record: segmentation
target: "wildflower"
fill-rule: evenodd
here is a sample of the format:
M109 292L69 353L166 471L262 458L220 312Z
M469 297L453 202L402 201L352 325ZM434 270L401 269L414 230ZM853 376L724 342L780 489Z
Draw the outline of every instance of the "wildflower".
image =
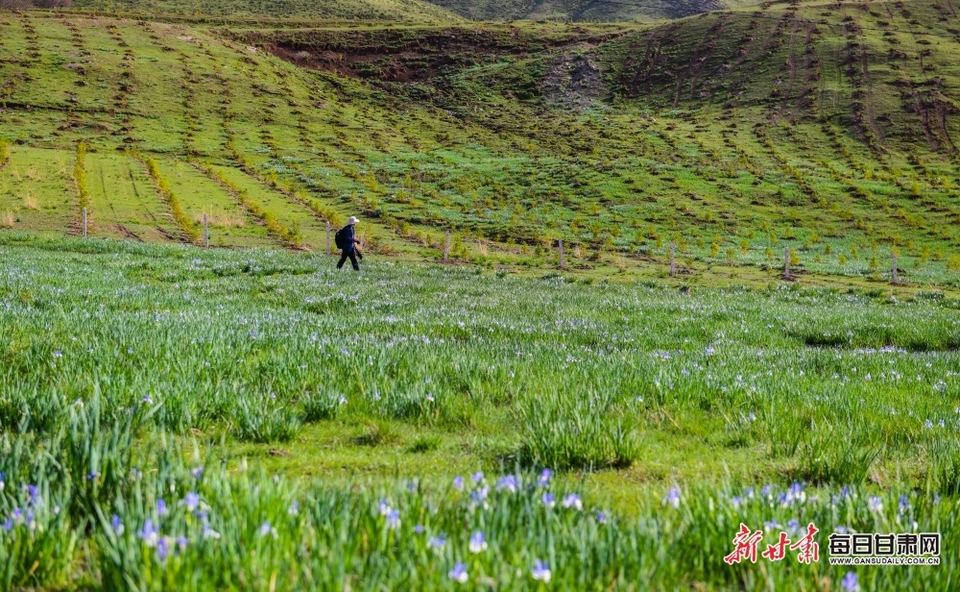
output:
M552 477L552 472L549 468L545 468L541 473L538 478L537 482L539 487L547 487L549 484Z
M752 422L756 421L756 416L752 411L750 414L749 412L748 419L751 423Z
M393 530L399 528L401 523L399 510L391 510L386 517L386 524L387 528Z
M186 507L188 511L192 512L196 510L200 503L200 498L198 494L192 491L187 493L183 501L183 503Z
M675 487L671 487L667 494L663 500L662 505L670 504L675 508L679 508L681 495L679 489Z
M471 495L473 501L478 503L483 502L489 493L489 486L483 486L474 491Z
M772 487L770 485L766 485L761 488L761 495L765 497L769 497L771 495L772 491Z
M25 485L24 488L29 497L29 502L31 505L35 505L39 498L39 490L37 486L33 485Z
M157 500L156 505L156 512L158 516L163 516L167 514L167 507L165 502L162 498Z
M219 532L211 528L208 524L204 524L204 529L202 535L204 539L212 539L217 540L221 538L221 536Z
M776 529L778 526L776 519L772 519L769 521L764 523L764 525L765 529L770 530Z
M141 401L142 403L147 404L152 404L152 399L149 394L142 397Z
M605 524L607 520L607 514L602 511L597 510L595 514L595 517L598 523L603 524Z
M790 519L787 524L787 528L792 532L798 532L800 529L800 525L798 519Z
M118 535L122 535L124 531L124 526L119 516L114 514L111 519L111 525L114 531Z
M570 493L563 499L562 503L562 507L568 509L582 510L583 506L582 501L579 495L575 493Z
M434 537L430 538L427 544L429 548L439 550L445 547L446 543L446 533L441 533Z
M713 346L709 346L705 349L704 353L707 355L712 355L715 353L715 349Z
M421 524L417 524L414 528L414 532L417 534L421 534L425 531L425 527Z
M532 570L532 576L534 580L541 581L545 583L549 583L551 579L552 575L548 564L538 559L537 559Z
M509 475L502 477L498 480L497 485L497 490L505 490L511 493L516 493L518 488L518 483L516 477L512 475Z
M169 544L166 537L162 537L157 540L156 547L156 555L157 559L160 563L164 563L169 553Z
M452 482L454 488L459 491L462 491L464 484L464 480L462 476L455 476Z
M3 492L5 488L4 479L5 474L2 472L0 472L0 492Z
M193 478L199 480L202 476L204 471L204 467L202 465L191 470L191 474Z
M543 494L542 499L542 504L548 508L553 508L556 502L554 494L548 492Z
M13 527L13 522L12 518L8 517L7 518L2 525L3 530L7 532L11 531Z
M479 553L487 549L487 544L483 532L477 531L471 535L468 547L471 553Z
M938 422L939 427L943 428L944 426L945 428L945 421L944 419L940 419Z
M338 404L340 405L344 405L347 404L347 399L343 396L341 395L338 400Z
M269 521L265 521L260 527L258 531L261 537L264 537L272 534L272 535L276 536L276 530L272 526Z
M288 515L293 516L295 516L299 514L299 502L295 501L293 502L292 502L288 509Z
M847 527L840 525L836 526L835 525L834 531L837 533L842 534L846 534L850 531Z
M469 577L467 572L466 565L461 562L457 562L452 570L449 571L448 576L453 580L459 583L463 584L467 582Z
M391 510L390 506L385 498L382 498L379 504L379 511L380 515L385 516L389 514Z
M788 489L786 493L782 495L780 501L785 505L795 502L804 503L806 500L806 495L803 489L804 485L798 482L794 482Z
M35 519L35 515L33 511L28 509L25 516L24 522L27 527L30 531L35 530L36 526Z
M179 537L178 537L176 542L180 552L182 553L186 548L188 544L188 540L185 536L181 536Z
M472 477L472 478L475 483L479 483L483 481L484 477L484 475L482 471L477 471Z
M61 358L63 355L62 351L58 349L53 352L53 357L56 358Z
M858 581L858 575L853 571L848 571L844 577L841 581L841 586L845 592L858 592L860 588Z
M732 507L736 509L740 507L743 503L743 499L739 496L734 496L730 498L730 503Z
M907 495L901 495L898 501L898 504L900 512L904 512L910 509L909 499Z
M929 429L933 427L933 423L930 419L926 419L924 426Z
M883 506L881 498L877 496L871 496L868 501L868 507L871 511L882 512Z
M154 547L158 542L159 538L158 534L153 525L153 521L148 519L145 522L141 530L137 533L141 540L149 547Z
M425 398L427 402L435 402L435 398L433 394L432 393L428 393Z

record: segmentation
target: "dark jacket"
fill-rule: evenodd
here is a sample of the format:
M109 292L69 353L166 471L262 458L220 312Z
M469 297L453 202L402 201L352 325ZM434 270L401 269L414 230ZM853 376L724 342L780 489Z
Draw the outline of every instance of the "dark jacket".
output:
M348 225L343 229L343 233L342 237L344 246L343 249L345 251L351 251L355 249L356 238L355 237L355 227L352 225Z

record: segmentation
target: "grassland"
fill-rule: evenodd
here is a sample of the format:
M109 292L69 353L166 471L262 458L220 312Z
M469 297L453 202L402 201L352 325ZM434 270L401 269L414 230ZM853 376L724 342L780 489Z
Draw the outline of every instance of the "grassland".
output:
M152 18L176 15L198 17L215 22L221 19L247 18L260 21L272 19L284 20L349 19L353 20L428 23L434 22L447 23L463 20L453 13L430 2L418 0L245 0L225 2L221 0L188 1L182 0L73 0L72 7L76 10L113 14L133 14L146 15Z
M219 219L244 221L212 236L218 246L272 245L325 251L325 225L359 213L372 252L414 261L440 257L443 232L452 229L457 260L523 273L557 267L557 240L565 241L567 270L590 278L663 276L669 243L675 244L682 278L693 283L776 281L787 248L800 281L880 286L890 281L892 255L898 255L899 280L915 287L955 287L958 266L956 136L957 35L949 23L949 5L884 3L829 10L807 4L715 13L641 30L612 25L545 24L423 27L330 23L309 29L256 29L241 21L228 29L37 13L2 16L3 110L0 131L20 164L48 149L69 162L80 140L90 145L89 167L115 163L88 176L91 183L130 186L129 171L142 178L147 157L156 160L173 195L184 194L186 219L196 219L208 198ZM136 236L145 241L198 240L178 224L154 181L116 194L125 204L93 203L94 236ZM57 211L39 222L14 194L1 211L13 229L75 233L81 205L67 192L57 193ZM249 204L210 170L239 175ZM7 165L0 174L2 184L24 167Z
M157 589L173 584L194 588L388 587L449 588L455 563L466 563L470 587L538 588L530 573L537 558L552 565L553 587L773 589L838 585L849 569L783 563L721 568L739 523L815 524L826 534L839 527L863 531L942 531L944 564L937 568L860 568L860 582L871 589L949 588L958 560L958 344L957 300L930 293L908 301L858 292L804 288L696 290L686 295L658 285L592 285L561 279L523 280L445 266L373 263L358 277L333 271L316 255L57 239L8 232L0 281L0 429L2 433L0 516L11 519L0 533L6 568L4 586L70 587L68 577L79 585ZM488 550L473 554L467 539L483 531ZM550 484L536 485L544 467L554 469ZM29 569L41 552L43 569Z
M950 0L933 2L771 4L656 24L315 21L267 18L253 2L244 15L187 15L182 2L154 19L116 11L0 13L0 589L546 589L572 589L852 590L953 589L960 560L960 386L958 132L960 41ZM941 532L943 553L937 568L845 568L787 562L725 565L740 523L793 536L814 521L824 557L830 532ZM362 273L336 272L326 252L327 230L358 214L367 257ZM450 262L439 264L446 231L452 235ZM205 217L215 249L200 248ZM667 276L670 244L675 246L677 275Z
M686 17L696 14L746 4L760 4L756 2L738 0L671 0L652 2L632 2L581 0L523 0L515 2L503 0L435 0L434 3L474 20L546 19L580 21L656 21Z

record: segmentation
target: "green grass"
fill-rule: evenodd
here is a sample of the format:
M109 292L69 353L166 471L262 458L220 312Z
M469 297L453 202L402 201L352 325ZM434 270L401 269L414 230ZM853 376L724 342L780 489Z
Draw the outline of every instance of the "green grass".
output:
M557 588L838 589L847 569L785 563L729 567L722 563L739 525L815 521L825 535L840 527L863 532L942 531L943 566L927 569L857 569L862 589L951 588L956 568L958 347L957 68L960 43L947 3L876 3L828 7L806 2L711 14L654 26L535 23L470 25L166 16L163 23L75 13L0 13L0 479L1 588L79 589L125 587L143 589L450 588L454 564L465 562L470 588L539 589L530 572L537 559L549 562ZM367 257L361 273L336 272L325 252L326 220L337 226L358 214ZM212 225L212 250L197 249L204 213ZM91 239L76 238L83 202L89 206ZM475 530L487 534L488 550L471 554L467 540ZM547 504L537 480L544 467L556 471ZM447 229L451 230L453 265L437 265ZM677 278L666 275L669 244L676 244ZM796 281L781 281L784 249ZM904 285L890 286L893 253ZM449 538L439 553L427 543L442 532ZM558 239L565 241L566 268L558 271ZM777 497L798 481L806 496ZM200 514L188 508L188 491L200 495Z
M10 158L0 173L0 211L10 212L14 220L13 229L30 229L39 233L62 234L78 229L79 211L74 184L71 174L73 155L65 151L19 148L10 152Z
M323 0L319 1L293 0L272 1L254 0L227 2L220 0L205 0L201 2L178 0L151 0L146 2L130 0L73 0L74 9L113 13L124 13L133 14L202 16L213 19L222 18L247 18L256 19L271 18L294 19L351 19L422 22L452 22L460 20L456 15L432 3L420 0Z
M190 221L207 210L228 222L213 232L214 245L263 245L262 215L277 219L268 243L325 250L325 223L360 213L371 251L404 259L433 260L440 256L444 229L453 229L457 260L526 273L557 266L556 239L564 239L569 271L590 279L662 275L669 242L675 243L685 280L712 285L720 278L756 284L776 277L784 248L792 248L801 282L879 285L890 280L891 255L897 252L901 280L918 287L948 287L957 281L948 266L956 256L955 157L950 147L956 124L949 112L957 40L933 9L917 7L907 16L895 5L822 14L814 5L712 14L636 31L609 25L585 27L561 24L487 25L480 28L341 25L294 31L237 29L224 41L222 30L77 17L4 16L3 55L24 57L1 62L7 76L6 99L12 106L0 122L0 135L13 141L10 158L33 148L73 150L80 139L89 144L91 159L129 146L178 173L168 178ZM561 60L587 59L599 71L593 107L581 112L558 107L580 91L562 86ZM156 208L152 196L124 193L120 205L100 204L92 214L108 235L127 225L121 210ZM916 45L924 63L890 57L888 29L903 37L916 19L927 24L931 45ZM210 163L241 180L260 217L186 160ZM914 111L903 87L910 79L922 105L946 104L942 121ZM858 125L864 83L871 86L870 125ZM873 65L866 72L846 65L855 45ZM97 184L129 184L119 168ZM63 223L30 221L15 228L45 230ZM637 56L672 41L653 63ZM934 63L940 89L933 89L928 64ZM239 230L229 220L246 219ZM7 165L0 179L17 169Z
M655 3L633 2L595 2L588 0L548 0L544 1L530 0L513 1L501 0L434 0L434 3L469 18L477 20L553 19L591 22L596 21L654 21L679 18L723 8L756 3L750 0L726 0L719 2L700 0L685 0Z
M96 239L63 241L7 232L3 237L5 272L0 278L0 428L5 448L0 513L30 507L43 528L28 537L0 538L9 583L54 588L89 582L114 582L124 574L150 589L183 580L201 587L295 587L309 580L339 587L348 572L359 586L392 585L412 576L425 587L444 587L456 561L506 587L533 587L528 571L536 558L548 560L560 587L638 583L666 590L702 582L718 589L771 589L792 582L839 581L847 570L822 566L817 572L791 563L720 568L740 521L761 529L764 522L814 521L825 534L837 527L900 532L916 519L920 529L944 533L944 563L938 569L863 569L860 580L880 590L904 585L946 586L954 567L956 490L958 300L933 293L906 300L826 289L702 289L685 296L664 285L586 285L561 279L514 279L445 266L372 263L358 276L314 255L142 245ZM450 486L452 477L485 471L490 499L480 504ZM137 536L149 518L173 549L182 535L187 545L163 560ZM781 504L758 494L761 485L774 484L774 496L795 481L807 483L806 499ZM543 467L555 469L553 510L533 483ZM390 530L377 508L381 497L401 512L401 529ZM465 548L473 529L487 533L490 549L475 557ZM191 513L181 502L191 490L200 494L206 518ZM445 531L450 541L440 556L428 551L426 542ZM290 569L279 567L317 547L331 549ZM678 511L661 503L671 486L682 492ZM526 483L516 495L498 476L510 473ZM561 503L572 490L583 496L582 512ZM39 485L43 502L29 502L24 484ZM867 499L880 494L885 510L870 511ZM28 569L41 551L47 559L39 572ZM168 516L155 511L156 499L166 499ZM125 528L120 534L110 522L115 513ZM609 521L599 526L594 510L603 510ZM898 508L899 495L907 495L910 509ZM278 533L257 534L265 521ZM200 481L189 471L204 465Z

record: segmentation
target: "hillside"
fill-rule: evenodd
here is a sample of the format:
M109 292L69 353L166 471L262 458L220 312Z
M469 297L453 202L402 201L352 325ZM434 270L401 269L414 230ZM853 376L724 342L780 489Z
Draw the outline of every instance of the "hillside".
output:
M239 24L225 29L73 16L0 13L0 137L12 142L0 175L0 223L11 230L79 234L82 207L87 207L92 236L199 243L203 213L212 223L212 244L325 250L327 223L359 212L370 250L385 256L431 261L440 257L445 230L452 230L450 256L460 261L515 269L556 267L558 238L565 242L567 267L588 277L646 277L664 274L668 243L675 243L681 277L704 282L773 281L789 248L794 271L817 281L867 284L890 281L890 255L899 255L899 279L916 286L957 285L958 247L958 36L945 1L936 8L927 2L845 5L839 10L787 5L705 15L646 29L555 24L405 27L329 24L309 29L269 31Z
M476 20L491 20L538 19L585 21L652 21L681 18L705 12L747 4L760 4L749 0L534 0L520 0L515 2L506 0L431 0L436 4L468 18Z
M354 19L417 22L454 22L461 19L449 11L423 0L232 0L228 2L221 0L73 0L72 4L75 9L154 15L202 15L206 17L276 17L302 19Z

